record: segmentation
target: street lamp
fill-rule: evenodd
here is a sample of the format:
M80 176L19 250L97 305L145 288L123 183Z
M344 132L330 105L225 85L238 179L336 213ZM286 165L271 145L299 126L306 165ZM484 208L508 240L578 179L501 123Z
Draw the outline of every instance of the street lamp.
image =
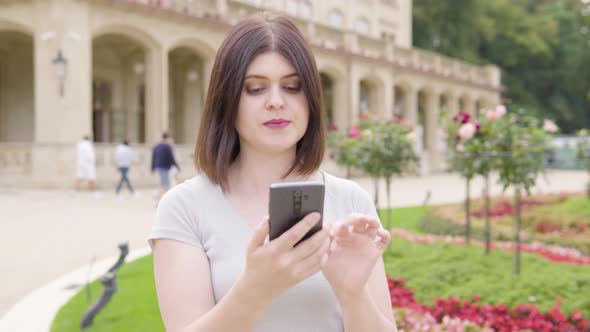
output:
M59 89L60 97L63 97L64 93L64 86L65 80L67 76L67 59L63 55L61 49L59 49L56 56L52 61L55 70L55 74L57 79L59 83Z

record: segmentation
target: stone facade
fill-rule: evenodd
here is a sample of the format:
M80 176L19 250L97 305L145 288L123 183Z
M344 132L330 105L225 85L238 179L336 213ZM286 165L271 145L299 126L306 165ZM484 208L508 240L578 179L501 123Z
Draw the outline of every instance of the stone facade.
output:
M424 172L439 172L443 167L439 125L446 115L459 109L475 112L500 100L500 70L494 66L477 66L411 47L411 0L118 0L0 0L0 185L24 185L50 187L68 187L74 179L75 143L84 135L91 135L96 143L99 184L108 185L116 180L117 175L112 163L112 153L115 143L127 138L138 151L138 161L131 178L137 183L149 183L155 181L149 175L149 147L156 142L163 131L170 131L176 143L185 178L192 175L192 152L214 56L229 28L242 18L263 11L280 12L291 16L312 44L323 83L329 120L340 128L347 128L364 112L386 117L397 114L406 116L419 132L417 147L424 161ZM328 163L325 167L337 173L338 169ZM60 65L59 52L66 61Z

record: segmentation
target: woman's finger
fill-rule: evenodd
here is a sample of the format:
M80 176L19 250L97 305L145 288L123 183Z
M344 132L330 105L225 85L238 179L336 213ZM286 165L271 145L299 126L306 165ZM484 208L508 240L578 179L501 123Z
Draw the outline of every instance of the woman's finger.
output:
M255 228L252 236L248 244L248 253L251 253L259 247L263 245L267 236L269 232L269 219L267 215Z
M373 239L378 235L378 231L382 228L381 223L375 218L371 218L371 220L367 222L367 228L365 232L369 238Z
M350 225L340 224L336 226L333 232L333 238L345 238L349 236L350 236L351 232L349 228L351 227Z
M381 250L385 250L389 244L391 240L391 236L390 232L382 228L380 228L379 230L378 228L377 237L380 239L376 242L376 246Z

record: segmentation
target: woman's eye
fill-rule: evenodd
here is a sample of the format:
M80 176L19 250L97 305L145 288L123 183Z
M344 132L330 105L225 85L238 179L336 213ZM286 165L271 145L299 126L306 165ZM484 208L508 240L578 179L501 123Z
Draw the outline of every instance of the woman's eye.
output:
M261 93L264 89L261 87L256 87L252 88L246 88L246 92L251 95L255 95Z
M294 85L292 86L285 86L284 89L291 93L296 93L300 91L301 90L301 86L299 85Z

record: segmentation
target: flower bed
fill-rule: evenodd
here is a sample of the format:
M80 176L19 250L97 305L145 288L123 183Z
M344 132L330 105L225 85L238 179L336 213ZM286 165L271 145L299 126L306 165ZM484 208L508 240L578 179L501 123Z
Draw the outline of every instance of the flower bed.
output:
M521 251L532 253L554 262L575 264L584 265L590 265L590 257L582 255L580 251L570 248L566 248L555 245L549 245L538 242L527 244L521 244ZM465 246L465 238L458 236L451 236L449 235L443 236L428 234L425 235L417 234L401 229L394 228L390 230L392 236L402 238L415 243L444 243ZM492 249L498 249L506 251L512 251L514 247L513 242L501 241L496 241L492 243ZM484 248L485 244L481 241L474 240L470 243Z
M406 288L404 279L394 279L388 278L388 283L391 295L392 304L394 308L404 308L403 313L397 315L399 321L400 329L411 331L469 331L490 331L498 331L502 332L521 331L550 332L557 331L586 332L590 331L590 321L579 312L575 311L568 317L561 312L559 298L553 308L547 312L540 312L535 305L519 305L511 309L503 304L494 305L486 304L478 304L479 296L475 295L471 300L460 300L454 297L450 297L446 299L437 299L433 305L427 305L418 303L413 296L412 291Z
M521 237L524 242L539 242L574 248L586 255L590 255L590 201L584 195L561 194L559 195L539 195L523 199L522 221L523 227ZM420 229L426 232L442 235L464 235L465 216L462 204L431 207L427 216L423 221ZM490 218L492 229L491 235L493 240L503 241L512 239L514 235L514 215L515 209L512 203L505 199L492 199ZM471 215L472 235L475 239L483 240L484 234L484 217L483 202L475 199Z

